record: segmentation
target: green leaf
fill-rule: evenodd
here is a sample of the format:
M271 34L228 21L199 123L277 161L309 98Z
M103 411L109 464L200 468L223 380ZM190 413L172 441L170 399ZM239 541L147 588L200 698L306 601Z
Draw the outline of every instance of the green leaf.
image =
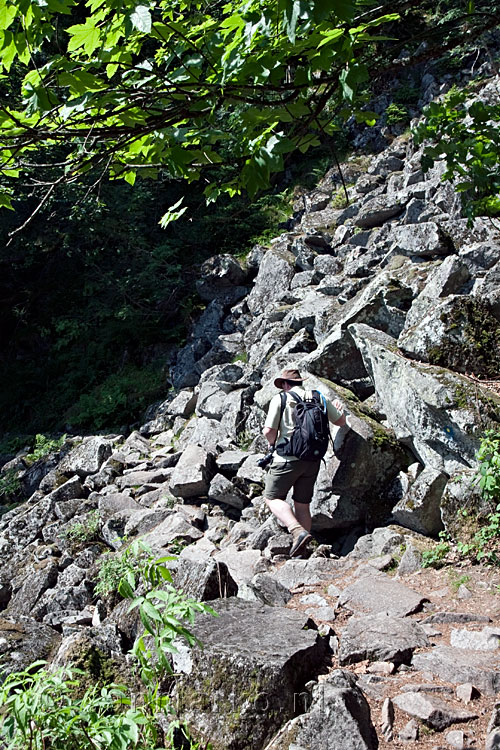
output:
M82 47L89 57L100 44L100 30L93 25L90 18L86 24L80 24L69 27L66 31L72 36L68 44L68 52L74 51Z
M183 197L181 199L171 206L158 222L161 227L165 229L171 222L175 221L183 215L187 209L187 205L179 210L177 210L181 205L183 201Z
M148 6L142 5L137 5L130 17L130 20L134 28L144 33L148 34L151 32L152 22L151 14Z
M4 4L0 8L0 30L4 30L8 29L11 24L16 16L17 12L16 7L12 5L7 5L4 0Z
M5 208L10 210L14 210L12 204L12 200L10 196L5 193L0 193L0 208Z

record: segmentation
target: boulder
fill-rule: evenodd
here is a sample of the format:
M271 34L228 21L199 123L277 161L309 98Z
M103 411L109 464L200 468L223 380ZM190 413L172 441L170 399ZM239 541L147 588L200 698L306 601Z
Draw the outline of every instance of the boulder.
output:
M448 480L448 475L429 467L424 468L404 496L391 511L394 521L402 526L424 535L436 537L444 529L440 509L440 503L443 492Z
M494 695L500 693L500 656L489 653L483 655L476 651L445 646L437 646L429 653L418 653L413 656L412 664L417 669L430 672L443 680L457 684L470 682L483 693L487 695Z
M174 496L186 498L206 495L209 488L211 475L213 470L213 454L197 445L189 445L184 451L179 461L172 474L170 481L170 491Z
M92 437L86 439L79 445L75 447L62 459L57 468L57 472L70 476L77 474L81 478L97 473L102 465L111 454L113 446L113 441L99 437Z
M296 711L296 697L302 693L306 683L317 676L325 654L325 642L316 631L304 628L308 621L301 613L234 598L211 602L219 617L205 615L197 619L193 631L203 644L203 649L195 648L187 652L185 648L173 657L175 670L179 675L174 688L173 700L178 715L187 722L194 736L210 742L214 750L246 750L250 747L264 747L284 722L293 717Z
M476 398L492 407L500 397L482 392L480 386L473 386L465 377L438 367L432 367L405 359L398 351L395 339L360 323L348 328L360 350L366 367L374 384L378 403L395 432L397 439L407 444L421 463L449 474L475 464L475 455L479 445L476 433L484 423L487 413L477 415Z
M280 730L275 738L266 746L264 750L301 750L307 748L318 750L376 750L378 743L376 731L371 719L369 706L353 675L345 670L336 670L328 675L327 679L314 686L311 697L305 692L300 696L307 706L306 712L291 720Z
M233 304L247 293L247 289L244 285L247 275L233 255L221 254L206 260L201 266L196 286L197 291L201 298L207 301L219 299L226 304Z
M240 509L242 509L248 502L247 497L228 479L221 474L216 474L209 484L208 495L209 499Z
M467 722L479 718L476 713L462 709L458 709L454 706L434 696L426 695L416 692L407 692L394 697L393 701L398 708L409 715L419 719L433 729L440 731L453 724L459 722Z
M417 224L412 224L396 226L392 227L387 242L389 244L391 253L409 256L434 257L446 256L454 252L451 242L436 223L432 222L424 222Z
M284 290L288 289L294 274L294 267L295 259L291 251L271 248L264 256L252 289L246 300L249 309L254 315L264 312L271 303L280 298Z
M0 618L0 652L2 659L2 671L4 677L13 672L23 671L37 660L48 660L57 650L61 637L53 628L38 622L27 616L19 615L14 621L9 618Z
M338 605L355 612L384 613L392 617L404 617L419 611L426 598L396 580L373 569L373 574L369 570L369 566L367 566L363 575L353 583L344 588L339 598Z
M416 648L430 646L429 641L422 627L417 623L406 618L396 617L391 617L384 613L379 613L374 615L351 617L342 632L340 641L339 662L341 666L358 662L367 659L371 661L388 661L398 664L402 663L409 664L413 653Z

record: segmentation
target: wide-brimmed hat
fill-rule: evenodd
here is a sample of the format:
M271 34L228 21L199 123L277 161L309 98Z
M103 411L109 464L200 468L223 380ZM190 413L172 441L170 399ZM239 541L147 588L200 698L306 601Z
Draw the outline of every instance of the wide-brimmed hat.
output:
M281 374L281 376L275 379L274 384L277 388L282 389L284 381L292 382L300 384L307 378L302 378L299 371L296 369L284 369Z

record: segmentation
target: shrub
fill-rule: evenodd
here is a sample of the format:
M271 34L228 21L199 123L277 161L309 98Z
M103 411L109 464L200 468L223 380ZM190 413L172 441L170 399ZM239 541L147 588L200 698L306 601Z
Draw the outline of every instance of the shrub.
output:
M403 123L408 124L410 120L410 115L408 110L403 104L392 103L387 106L386 112L386 121L388 125L399 124Z
M86 515L85 521L80 521L76 522L64 530L61 535L69 541L78 544L83 544L98 540L101 524L100 513L96 510Z
M52 439L42 434L37 434L35 437L35 443L32 451L24 457L25 462L30 465L49 456L52 453L59 451L63 445L66 439L66 433L57 439Z
M18 476L18 472L14 469L8 469L0 478L0 500L4 501L20 492L21 488L21 482Z

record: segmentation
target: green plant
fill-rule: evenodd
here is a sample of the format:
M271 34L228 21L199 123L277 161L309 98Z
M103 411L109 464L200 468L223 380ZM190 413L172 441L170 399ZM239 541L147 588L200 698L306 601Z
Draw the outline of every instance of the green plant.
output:
M138 565L127 571L118 588L120 595L132 601L128 610L138 609L141 622L144 628L143 633L136 638L131 652L138 662L141 678L145 684L153 684L172 672L168 654L176 651L175 640L181 638L191 645L199 644L198 640L188 628L186 624L192 624L197 613L217 614L209 606L185 596L182 591L177 591L172 584L172 577L164 562L175 559L171 556L155 559L150 556L140 560ZM143 545L143 551L151 551ZM139 588L141 595L135 594Z
M95 593L102 596L105 596L118 591L121 580L125 578L129 572L133 572L142 559L147 555L148 549L139 539L127 547L122 553L108 553L102 556L99 562L99 567L97 575L97 582L94 589Z
M241 362L243 363L247 363L248 361L248 353L246 352L240 352L233 357L231 361L233 363Z
M458 576L455 571L449 571L450 581L450 586L455 593L456 593L461 586L467 584L471 579L470 575L465 574Z
M442 180L456 182L455 190L464 195L463 210L471 225L474 216L484 215L495 216L500 215L500 107L499 103L489 104L480 100L473 100L471 93L465 89L460 90L453 86L441 102L432 102L424 112L425 117L414 131L414 138L417 145L429 139L434 144L425 146L421 163L424 172L428 171L438 159L444 158L446 167Z
M71 542L78 544L83 544L98 540L101 526L101 519L98 511L96 510L87 514L84 521L78 521L66 528L61 534L64 538Z
M442 531L439 535L440 541L435 544L431 549L425 550L422 553L422 567L426 568L430 567L438 569L444 566L446 558L450 550L450 546L447 540L448 538L447 533Z
M37 461L46 458L47 456L60 450L66 440L66 433L57 439L52 439L42 434L37 434L35 437L35 443L32 451L24 457L24 461L29 465L31 465Z
M246 451L250 448L255 436L251 431L247 430L242 430L237 436L235 442L236 444L241 450Z
M0 478L0 499L6 499L19 493L21 489L21 482L18 476L18 472L14 469L8 469Z
M486 501L491 502L500 501L500 431L494 430L487 430L481 440L479 450L477 454L477 459L479 463L479 470L476 476L476 481L479 485L482 495Z
M386 121L388 125L398 124L403 123L407 124L410 120L409 112L406 106L399 104L393 102L387 106L386 111Z
M91 686L79 697L85 675L83 671L68 666L54 671L43 670L44 662L36 662L25 671L9 675L3 684L0 693L0 736L8 750L110 750L126 750L139 747L143 750L154 750L158 747L159 733L150 705L132 707L132 701L123 686L112 684L105 686Z

